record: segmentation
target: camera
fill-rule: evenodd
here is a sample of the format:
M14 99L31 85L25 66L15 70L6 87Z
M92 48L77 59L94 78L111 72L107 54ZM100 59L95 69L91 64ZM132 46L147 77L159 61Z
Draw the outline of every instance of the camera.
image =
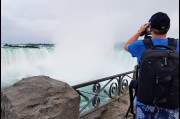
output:
M149 35L151 35L149 25L148 25L146 29L140 36Z
M151 37L151 32L150 31L149 24L146 29L140 36L144 36L146 38Z

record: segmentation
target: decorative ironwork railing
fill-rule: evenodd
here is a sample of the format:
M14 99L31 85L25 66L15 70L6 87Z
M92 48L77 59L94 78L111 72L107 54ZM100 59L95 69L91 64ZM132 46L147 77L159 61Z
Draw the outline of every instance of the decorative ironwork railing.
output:
M128 80L131 81L129 80L133 79L135 71L131 71L127 72L112 76L88 82L72 86L78 93L80 96L80 102L81 100L80 109L80 117L84 116L109 103L115 100L118 100L124 94L128 92Z

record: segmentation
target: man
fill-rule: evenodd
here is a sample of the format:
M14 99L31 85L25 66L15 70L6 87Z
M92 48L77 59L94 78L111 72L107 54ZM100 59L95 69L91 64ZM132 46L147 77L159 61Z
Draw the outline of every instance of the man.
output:
M170 27L170 19L167 14L162 12L157 12L159 13L156 13L150 18L149 23L147 23L143 24L140 28L127 42L124 47L125 50L129 52L130 52L133 57L137 57L138 63L140 62L142 54L146 48L142 40L138 40L139 36L149 27L152 37L152 39L151 39L154 45L168 45L167 33ZM136 103L136 119L179 119L179 108L177 109L167 109L153 106L142 104L137 98ZM176 51L180 52L179 51L179 43L177 43Z

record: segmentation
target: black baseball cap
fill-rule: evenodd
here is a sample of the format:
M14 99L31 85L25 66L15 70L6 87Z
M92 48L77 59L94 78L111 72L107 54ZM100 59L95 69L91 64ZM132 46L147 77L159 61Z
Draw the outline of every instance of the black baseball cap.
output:
M153 15L152 16L149 21L150 25L154 28L158 30L168 30L170 26L170 19L166 13L160 12L158 12Z

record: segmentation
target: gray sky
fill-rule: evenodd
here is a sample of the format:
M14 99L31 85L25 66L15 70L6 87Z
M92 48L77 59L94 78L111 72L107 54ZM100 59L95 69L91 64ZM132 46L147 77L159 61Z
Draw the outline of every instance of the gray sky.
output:
M107 38L117 42L125 41L136 32L143 23L147 22L152 15L153 14L160 11L168 14L171 19L171 28L168 34L169 37L179 38L179 0L1 0L1 43L59 43L64 41L62 40L67 40L77 42L83 42L84 39L102 39Z

